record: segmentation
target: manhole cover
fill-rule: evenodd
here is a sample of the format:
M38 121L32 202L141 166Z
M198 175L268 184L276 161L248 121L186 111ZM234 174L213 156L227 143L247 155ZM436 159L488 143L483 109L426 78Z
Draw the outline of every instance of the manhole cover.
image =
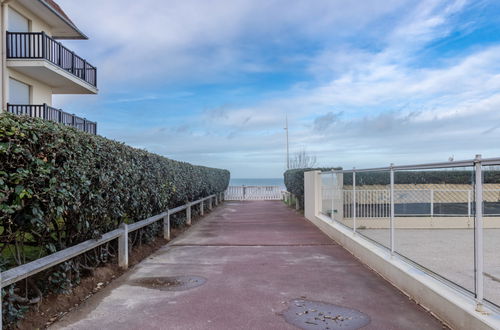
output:
M365 314L355 310L326 303L298 299L290 302L290 307L282 314L287 322L302 329L326 329L341 329L345 330L358 329L363 327L370 323L370 317Z
M198 276L176 276L174 277L150 277L138 279L132 282L131 285L138 286L165 291L182 291L194 288L202 285L206 282L205 278Z

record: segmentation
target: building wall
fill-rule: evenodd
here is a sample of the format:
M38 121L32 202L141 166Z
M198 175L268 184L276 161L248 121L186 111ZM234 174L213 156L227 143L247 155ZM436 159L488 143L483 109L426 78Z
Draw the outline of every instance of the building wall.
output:
M4 87L5 103L9 103L9 86L8 82L10 78L18 80L29 85L30 85L30 104L43 104L52 105L52 94L53 92L51 87L41 82L26 76L16 71L4 66L5 73L4 78ZM5 5L4 10L8 11L11 10L15 10L30 21L30 32L44 32L48 35L52 35L52 29L49 25L38 18L35 14L19 4L16 1L12 1ZM8 19L8 16L6 12L2 17L2 21ZM3 37L1 47L4 48L5 40ZM8 22L3 22L5 27L8 27ZM3 57L5 56L3 48L2 50Z
M51 37L52 33L52 29L48 24L44 22L40 19L33 13L29 11L15 1L11 1L10 3L9 1L9 8L15 10L20 14L27 18L30 22L30 32L44 32Z
M46 103L48 105L52 105L52 88L49 86L31 78L24 75L16 71L7 68L8 74L10 79L10 77L30 85L30 104L42 104Z

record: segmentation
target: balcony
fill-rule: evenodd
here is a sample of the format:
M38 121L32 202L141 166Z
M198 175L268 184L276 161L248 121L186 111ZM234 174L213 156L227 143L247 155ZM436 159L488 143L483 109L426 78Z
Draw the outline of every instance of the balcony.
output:
M95 135L97 132L97 123L77 116L47 105L48 104L38 105L21 105L7 104L7 111L17 115L28 115L26 116L41 118L73 127L78 129Z
M27 33L7 32L6 44L7 56L7 65L8 67L44 83L52 87L54 93L59 94L93 94L97 93L97 72L96 68L57 41L47 35L43 32L37 33L29 32Z

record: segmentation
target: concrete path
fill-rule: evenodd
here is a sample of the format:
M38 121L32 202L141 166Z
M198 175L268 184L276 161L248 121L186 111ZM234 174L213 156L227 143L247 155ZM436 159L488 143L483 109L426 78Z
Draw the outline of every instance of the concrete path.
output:
M283 313L290 307L296 307L298 298L331 304L356 310L368 315L370 323L363 329L442 329L441 323L410 300L387 282L365 267L349 253L330 239L297 213L280 202L268 201L226 202L183 235L167 245L90 299L86 303L54 325L54 329L66 328L71 329L298 329L284 320ZM161 277L192 276L198 277L183 282L183 286L202 285L179 292L175 282L168 283ZM327 329L323 325L311 322L304 325L310 329Z

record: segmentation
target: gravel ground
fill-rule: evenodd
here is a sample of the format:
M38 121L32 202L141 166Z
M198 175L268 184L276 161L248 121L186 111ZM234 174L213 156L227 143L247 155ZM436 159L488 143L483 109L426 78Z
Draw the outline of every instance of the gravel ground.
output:
M469 290L474 292L474 229L396 229L395 234L395 248L397 252L443 277ZM484 298L500 306L500 229L484 229ZM388 229L364 229L359 232L385 246L389 246L390 234Z

